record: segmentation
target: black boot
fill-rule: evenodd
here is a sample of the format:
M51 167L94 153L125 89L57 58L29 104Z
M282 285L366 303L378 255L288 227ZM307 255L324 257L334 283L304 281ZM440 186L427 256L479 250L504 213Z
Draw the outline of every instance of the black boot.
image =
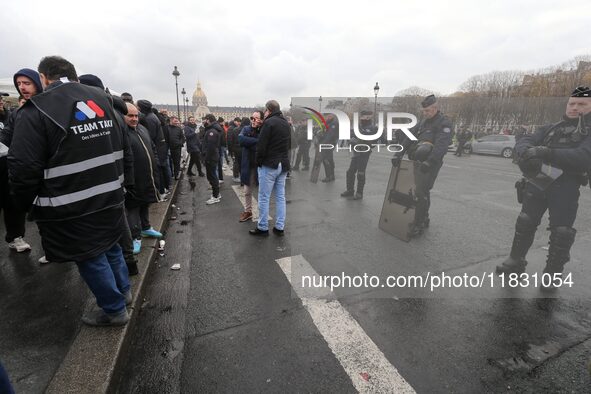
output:
M354 193L352 190L346 190L345 192L341 193L341 197L353 197Z
M548 274L542 281L543 289L549 291L556 289L556 286L560 284L558 280L555 281L554 279L561 276L565 265L570 259L570 250L574 241L576 233L576 230L570 227L561 226L551 228L549 247L546 266L543 271L544 274Z
M419 224L413 223L410 226L407 236L410 238L415 238L420 236L423 234L424 230L423 224Z
M535 232L537 228L537 224L533 222L529 216L523 212L517 217L515 233L510 255L502 264L496 267L496 274L506 273L504 274L516 273L520 274L524 272L527 264L525 257L534 240Z
M128 269L128 272L129 276L133 276L138 274L139 273L137 265L137 259L134 258L133 260L126 260L126 264Z

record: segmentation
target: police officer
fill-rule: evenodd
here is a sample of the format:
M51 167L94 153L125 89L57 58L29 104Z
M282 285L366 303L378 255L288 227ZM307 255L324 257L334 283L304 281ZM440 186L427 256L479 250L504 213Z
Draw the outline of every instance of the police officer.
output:
M334 115L328 114L326 118L328 128L321 138L320 144L329 144L336 148L339 136L339 126L338 121ZM333 156L334 148L332 149L323 149L321 153L322 157L322 161L325 171L325 177L322 182L326 183L335 181L335 165Z
M295 171L299 171L300 162L303 162L303 166L302 170L306 172L309 168L310 158L309 152L311 144L311 141L307 139L307 129L305 121L302 121L296 126L295 131L296 140L298 147L296 156L295 163L292 169Z
M536 230L546 210L549 210L550 235L547 261L544 271L553 277L550 281L541 281L544 286L553 283L545 289L553 289L555 274L561 274L564 266L570 259L569 252L575 238L576 231L573 227L577 212L580 186L587 184L587 177L591 167L591 140L588 136L591 130L591 89L587 87L578 87L573 92L567 103L563 120L557 123L541 127L533 134L523 136L516 144L515 149L519 158L518 164L526 179L534 179L541 171L543 163L563 170L561 175L542 191L530 181L525 182L522 191L522 209L516 221L515 233L509 258L497 267L497 273L523 273L527 264L525 257L533 242Z
M347 197L355 200L359 200L363 198L363 194L365 182L365 172L371 153L371 149L367 149L372 141L364 141L353 135L350 141L350 147L353 153L349 168L346 173L346 191L341 193L341 197ZM360 114L360 133L366 135L370 135L375 133L372 123L372 118L373 112L364 110ZM355 177L357 174L357 191L355 194Z
M447 152L448 147L451 141L452 131L451 121L441 113L435 95L428 95L421 103L424 118L412 131L419 141L413 141L404 136L398 141L404 148L401 152L396 154L392 160L393 166L398 166L405 152L408 152L409 159L415 161L415 191L416 197L415 218L409 232L410 237L420 236L430 223L428 212L430 205L430 193L443 162L443 158Z
M457 138L458 142L456 152L453 154L456 156L461 157L464 149L465 144L472 139L473 135L472 132L464 128L459 132L458 131Z

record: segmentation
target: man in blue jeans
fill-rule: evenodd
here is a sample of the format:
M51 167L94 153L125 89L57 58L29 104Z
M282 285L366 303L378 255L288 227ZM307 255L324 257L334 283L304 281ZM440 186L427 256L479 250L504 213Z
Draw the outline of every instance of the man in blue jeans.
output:
M248 231L251 235L260 236L268 236L268 222L269 206L271 194L275 193L276 213L276 219L273 231L276 235L283 236L286 215L285 182L287 173L290 169L289 152L291 127L280 110L279 102L271 100L265 104L264 120L257 143L255 160L258 167L259 189L258 199L259 219L257 227Z
M106 93L98 89L80 84L74 66L66 60L56 55L42 58L38 68L44 92L30 98L18 112L12 144L8 156L9 179L14 199L37 222L47 260L54 262L76 262L80 274L96 298L100 310L90 312L81 318L85 324L96 326L124 325L129 319L125 304L131 302L130 286L127 267L120 248L117 243L121 235L123 215L123 166L119 165L123 159L123 134L110 100Z

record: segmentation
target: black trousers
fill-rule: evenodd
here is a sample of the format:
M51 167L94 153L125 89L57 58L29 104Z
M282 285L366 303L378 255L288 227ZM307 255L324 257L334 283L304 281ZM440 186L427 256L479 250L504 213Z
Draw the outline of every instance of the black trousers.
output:
M357 174L357 193L363 194L366 177L365 178L365 173L368 162L371 153L356 153L351 159L349 168L346 173L346 181L347 191L353 192L355 185L355 177Z
M201 174L203 173L202 169L201 160L201 156L199 151L195 152L190 153L190 158L188 168L188 173L192 172L193 165L197 166L198 173Z
M466 142L464 141L459 141L457 147L455 154L458 156L461 156L463 152L464 147Z
M9 243L12 242L16 238L25 236L25 221L26 213L21 211L15 203L9 193L8 174L6 159L6 157L0 158L0 211L2 211L6 230L5 241Z
M215 198L219 196L219 181L216 175L216 168L220 165L220 161L218 160L216 161L206 161L206 174L207 178L212 188L212 194ZM221 173L221 168L220 171Z
M170 151L173 165L173 177L176 179L179 175L181 171L181 152L182 146L178 146L180 147L170 147Z
M522 212L528 215L535 225L539 225L544 214L548 209L549 213L549 224L551 228L560 226L573 227L577 215L580 184L580 180L576 176L568 174L564 174L557 179L544 191L527 182L522 207Z
M303 164L304 168L308 168L310 163L310 156L309 152L310 148L310 144L308 141L307 143L301 144L299 146L297 152L295 161L294 168L299 168L300 162L303 161Z
M240 178L241 167L242 157L242 150L238 150L233 152L233 177L236 178Z
M218 163L218 171L217 175L218 181L218 187L219 185L219 180L224 180L223 171L223 167L224 155L222 150L220 150L220 155Z
M415 210L415 224L420 225L424 223L429 218L430 198L430 190L432 189L442 164L432 169L425 173L420 170L420 162L415 162L414 170L415 186L416 186L415 191L417 202Z
M133 244L132 240L133 240L132 236L128 222L127 215L128 217L127 209L122 211L123 216L122 225L122 234L118 242L122 250L123 255L126 262L130 263L131 262L137 262L133 254Z
M132 238L135 239L141 239L141 231L149 229L151 226L149 220L149 204L142 205L127 209L127 219Z
M322 161L324 165L325 173L326 177L329 178L334 178L334 174L335 166L333 155L333 150L331 149L322 152Z
M168 164L165 163L164 165L159 165L158 168L160 175L159 184L157 185L160 193L162 194L164 193L164 189L166 189L170 190L171 186L171 181Z

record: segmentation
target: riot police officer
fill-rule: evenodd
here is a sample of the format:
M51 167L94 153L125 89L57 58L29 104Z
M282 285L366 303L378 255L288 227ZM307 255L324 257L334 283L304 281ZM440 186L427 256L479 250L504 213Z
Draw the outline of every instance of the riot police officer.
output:
M515 149L518 156L518 164L527 181L517 184L521 184L522 207L515 226L515 233L510 255L501 265L497 266L497 273L523 273L527 264L525 257L533 242L536 230L546 210L549 211L550 234L547 261L543 272L549 274L554 278L556 274L561 275L565 264L570 260L570 248L574 242L576 231L573 227L577 212L580 186L587 184L587 179L591 166L591 140L588 136L591 130L591 89L587 87L577 87L567 102L565 114L560 122L541 127L533 134L523 136L516 144ZM551 166L545 168L547 174L549 168L559 168L563 173L548 186L538 184L535 180L540 178L544 164ZM553 278L549 287L549 282L541 282L548 289L552 289L555 283Z
M349 168L346 173L346 191L341 193L341 197L348 197L355 200L359 200L363 198L363 194L365 182L365 173L369 158L371 154L371 150L370 141L363 141L353 135L350 142L350 148L353 153ZM370 135L376 133L372 126L372 111L361 111L360 116L359 132L365 135ZM357 174L357 190L355 193L355 177Z
M473 136L472 132L470 130L463 128L457 135L457 148L455 153L453 154L456 156L461 157L464 150L464 148L465 144L471 140Z
M322 137L320 141L321 144L329 144L335 147L337 146L339 135L339 125L335 116L329 113L326 118L328 128ZM335 165L333 155L334 149L323 149L321 153L322 161L325 171L325 177L321 182L327 183L335 181Z
M421 103L423 118L420 123L411 130L419 141L413 141L404 136L398 141L404 148L401 152L396 154L392 160L393 166L398 166L405 152L408 152L409 159L415 161L415 193L416 197L415 218L408 234L412 237L420 236L430 223L428 211L430 206L430 192L435 182L452 137L452 122L440 112L435 95L428 95Z

